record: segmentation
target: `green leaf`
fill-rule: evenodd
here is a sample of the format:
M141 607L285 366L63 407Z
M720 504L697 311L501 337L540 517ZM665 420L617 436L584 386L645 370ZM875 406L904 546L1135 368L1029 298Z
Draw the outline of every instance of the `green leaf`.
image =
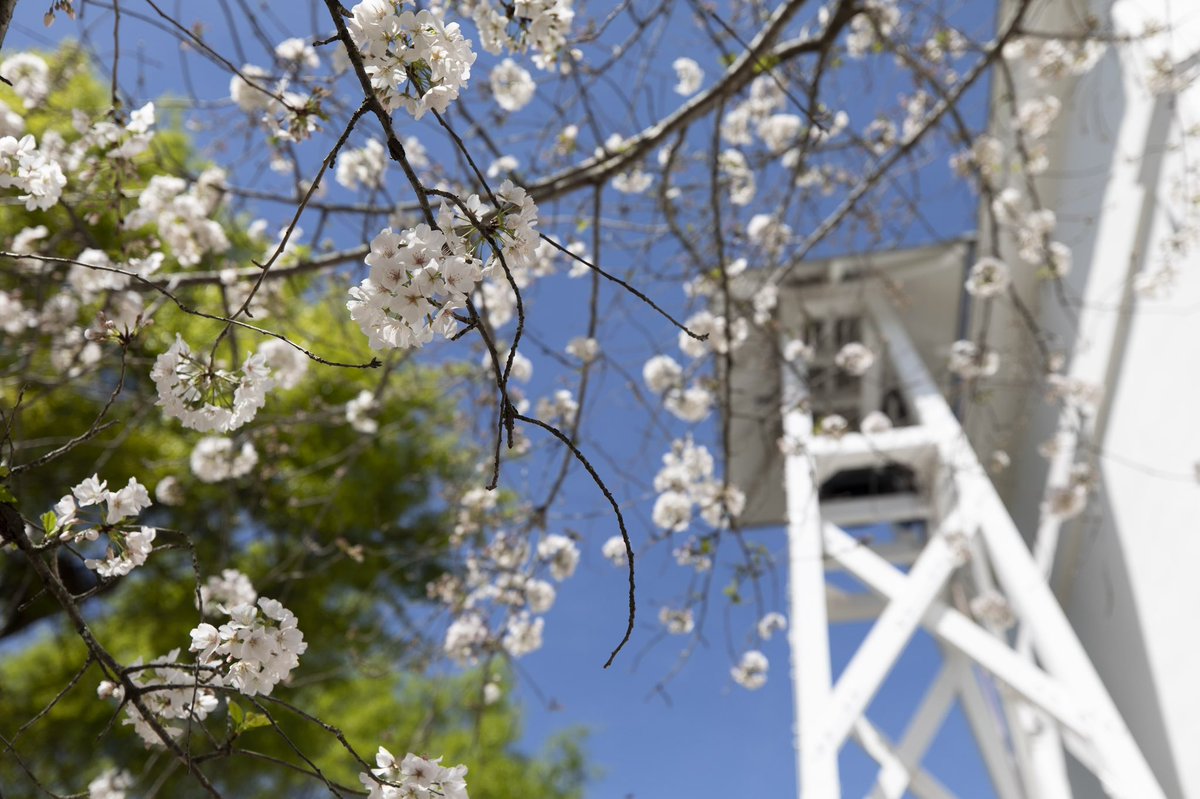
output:
M755 63L754 70L754 74L761 74L769 71L779 64L780 60L778 56L769 55L760 59Z
M271 723L267 716L261 713L252 711L246 714L245 719L237 730L239 733L270 725Z
M235 702L229 702L229 716L233 724L233 732L235 736L251 730L270 725L270 721L265 714L254 711L247 712L241 705Z
M57 529L58 522L57 517L54 511L48 511L42 515L41 520L44 531L47 536L52 536Z
M5 485L0 484L0 502L11 504L15 507L17 503L17 499Z

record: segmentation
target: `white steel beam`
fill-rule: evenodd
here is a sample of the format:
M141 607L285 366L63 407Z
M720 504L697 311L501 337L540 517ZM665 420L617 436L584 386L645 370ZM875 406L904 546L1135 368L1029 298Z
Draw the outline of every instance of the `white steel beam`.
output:
M847 499L830 499L822 502L821 511L823 518L843 528L870 525L886 522L924 520L930 516L930 503L920 494L909 492L895 494L877 495Z
M806 442L807 449L817 466L817 477L818 483L840 471L858 468L877 467L889 463L901 463L919 472L927 472L937 460L935 442L927 430L917 427L902 427L884 432L867 435L859 433L848 433L836 440L826 437L815 437Z
M868 799L902 799L918 769L920 761L937 735L957 695L957 674L943 666L923 698L895 751L895 759L881 766L875 785Z
M1006 746L1002 719L995 713L981 689L968 660L952 653L947 653L946 667L956 672L961 704L993 783L993 787L1000 799L1026 799L1017 780L1017 773L1009 751Z
M1056 727L1044 713L1014 695L1003 699L1015 750L1021 767L1029 799L1071 799L1072 793L1067 774L1062 740ZM1088 763L1088 759L1080 758L1081 762Z
M954 795L934 777L919 767L914 768L908 767L903 763L894 747L887 737L864 717L860 717L855 722L853 730L854 738L868 755L872 757L882 768L903 769L907 774L910 768L910 790L920 799L954 799Z
M822 526L814 468L808 457L803 453L793 451L785 456L785 485L787 500L790 620L788 635L792 660L797 746L797 781L802 799L839 799L838 749L822 739L822 726L830 696L832 679L829 650ZM802 379L790 370L784 369L783 418L785 435L804 442L812 437L812 419L807 407L807 391Z

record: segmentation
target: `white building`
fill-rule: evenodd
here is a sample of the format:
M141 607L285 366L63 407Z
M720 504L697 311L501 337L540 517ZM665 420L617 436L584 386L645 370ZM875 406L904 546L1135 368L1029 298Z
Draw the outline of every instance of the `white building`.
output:
M839 795L836 752L850 738L881 763L875 796L946 796L934 775L919 771L920 758L951 702L962 703L1001 799L1071 796L1200 797L1200 646L1195 629L1200 603L1200 487L1196 476L1200 447L1200 256L1176 245L1200 228L1200 91L1178 93L1151 79L1154 58L1182 73L1200 67L1200 6L1156 0L1094 1L1090 12L1133 41L1110 49L1087 74L1052 85L1063 107L1045 141L1049 167L1032 185L1038 201L1057 217L1053 238L1071 247L1074 267L1058 283L1028 267L1012 270L1021 303L975 300L962 291L965 267L993 249L992 215L982 212L978 239L916 250L804 264L781 291L780 321L817 348L806 366L783 364L779 343L761 339L743 350L735 366L735 438L743 444L730 468L736 481L749 487L749 524L789 523L799 765L801 792L805 799ZM902 741L886 742L864 714L892 663L919 623L934 634L947 654L944 670ZM986 323L988 345L1000 355L1000 371L974 393L945 371L949 341L977 338ZM867 618L881 619L840 679L830 678L825 624ZM808 429L825 414L840 413L852 423L878 408L886 410L898 429L870 436L808 439ZM1011 88L997 78L993 87L993 136L1012 145L1010 90L1019 100L1036 95L1028 67L1017 63ZM926 518L928 536L904 534L882 545L854 541L839 529L865 522ZM1083 3L1036 3L1025 28L1051 32L1077 30ZM1079 465L1090 467L1087 509L1064 522L1041 508L1080 475ZM861 381L829 364L835 350L847 340L862 340L883 356ZM825 573L845 568L871 586L873 595L843 592ZM1138 39L1151 20L1170 25L1172 35ZM1005 262L1020 263L1011 235L996 243ZM1004 707L987 708L977 689L988 681ZM785 458L776 443L782 432L802 442ZM1007 454L1007 469L991 469L996 451ZM1055 598L1033 584L1043 571ZM1047 361L1060 369L1047 380ZM819 511L811 499L823 487Z

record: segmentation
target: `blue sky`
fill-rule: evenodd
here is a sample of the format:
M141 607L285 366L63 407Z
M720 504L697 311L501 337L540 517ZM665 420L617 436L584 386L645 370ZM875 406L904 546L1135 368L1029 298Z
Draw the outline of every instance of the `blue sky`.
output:
M525 706L526 740L533 750L557 730L581 724L590 730L586 752L600 773L587 790L588 799L683 797L714 799L737 796L795 796L791 693L786 638L754 644L750 636L757 609L728 609L717 591L694 657L659 693L654 687L671 672L686 638L662 638L656 616L660 606L687 593L686 577L670 558L669 548L660 547L639 561L640 615L633 641L609 671L600 667L624 628L625 575L598 556L601 543L616 531L593 485L576 473L550 522L579 534L585 556L574 579L562 586L556 607L548 614L544 649L519 662L517 691ZM607 319L628 319L628 330L604 341L606 356L623 365L626 374L606 363L599 367L581 443L585 452L598 451L596 462L625 504L635 545L651 533L647 487L669 440L635 419L646 414L626 381L655 350L676 353L674 329L643 307L605 289L601 302ZM130 17L123 32L122 81L144 100L185 93L176 42ZM905 714L914 707L936 671L936 645L920 633L871 708L871 719L894 739L902 733ZM983 799L993 795L963 720L956 709L940 735L928 768L958 795ZM534 300L532 332L556 344L583 333L588 281L551 281ZM20 2L5 50L28 46L49 47L61 37L78 36L78 27L63 18L47 31L40 22L46 3ZM937 221L936 233L948 237L973 227L974 210L933 178L922 197L922 214ZM655 95L666 109L674 101L667 65L680 52L693 52L703 39L690 25L671 27L654 57L663 90ZM756 693L743 690L730 679L729 668L749 646L760 647L772 662L768 684ZM873 764L851 743L843 752L844 796L863 795L874 776ZM202 100L227 97L228 75L193 57L189 80ZM524 464L507 464L504 478L517 488L560 460L559 449ZM859 624L837 628L832 640L835 673L844 665L868 626ZM682 311L678 282L648 279L639 285L673 311ZM787 612L783 567L763 583L765 609ZM605 241L619 271L636 270L636 258L670 258L674 253L624 251L616 241ZM539 369L530 393L536 397L565 383L549 369ZM762 530L749 535L774 554L784 551L783 530ZM308 33L306 15L287 33L279 20L264 20L275 41ZM210 42L238 62L228 31L215 24L209 31ZM988 9L971 22L977 32L990 26L990 4L976 2L959 14ZM869 94L848 110L861 125L875 113ZM342 247L362 243L349 226L329 230ZM98 49L106 57L111 29L104 24L91 32ZM865 74L876 92L894 92L888 74ZM916 224L894 237L906 241L927 240L929 231ZM225 131L218 125L199 133L201 143L218 144ZM516 128L525 138L537 128L536 107ZM445 150L426 126L421 136L435 157ZM620 133L633 133L638 119L613 120ZM388 186L396 198L404 195L396 169ZM276 206L262 211L279 223L289 210ZM492 58L483 56L476 67L482 79ZM719 561L715 586L729 580ZM980 98L967 111L982 120ZM565 238L573 232L567 224L556 231ZM238 184L248 186L252 178L237 174ZM266 63L266 55L257 50L256 63ZM511 145L520 154L520 138Z

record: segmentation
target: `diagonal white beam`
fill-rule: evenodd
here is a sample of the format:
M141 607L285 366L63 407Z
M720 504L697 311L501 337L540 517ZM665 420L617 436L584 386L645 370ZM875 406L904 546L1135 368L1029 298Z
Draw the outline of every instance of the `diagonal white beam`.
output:
M853 732L854 737L864 751L885 769L890 768L905 769L896 750L886 736L863 716L855 721ZM934 777L917 766L911 776L911 791L920 799L954 799L954 795Z
M894 593L889 604L856 651L835 686L826 722L826 736L838 745L842 743L879 689L916 630L925 612L938 595L957 563L953 552L942 535L938 534L929 541L898 592Z
M895 751L895 759L882 765L869 799L902 799L918 769L920 761L934 740L950 709L957 693L957 680L955 674L943 666L921 701Z
M1027 799L1070 799L1072 792L1068 780L1062 744L1057 727L1044 713L1009 691L1000 693L1011 745ZM998 594L984 544L978 536L970 540L970 569L977 595L985 593ZM996 637L1006 637L1002 629L984 620L981 624ZM1029 653L1016 646L1015 651L1030 660Z
M962 707L973 733L997 794L1002 799L1027 799L1017 781L1016 772L1006 742L1001 718L996 714L982 691L968 660L957 654L947 653L946 667L956 675Z
M936 600L929 605L922 618L922 625L933 635L980 665L1036 706L1040 707L1062 724L1086 738L1088 718L1071 694L1060 684L961 613ZM866 548L851 546L854 537L827 522L823 528L827 549L853 575L872 591L889 598L903 590L908 576Z
M1003 702L1014 749L1026 788L1028 799L1071 799L1072 793L1066 771L1066 766L1061 738L1056 727L1044 713L1015 696L1005 696ZM1081 758L1081 762L1087 764L1088 760Z

